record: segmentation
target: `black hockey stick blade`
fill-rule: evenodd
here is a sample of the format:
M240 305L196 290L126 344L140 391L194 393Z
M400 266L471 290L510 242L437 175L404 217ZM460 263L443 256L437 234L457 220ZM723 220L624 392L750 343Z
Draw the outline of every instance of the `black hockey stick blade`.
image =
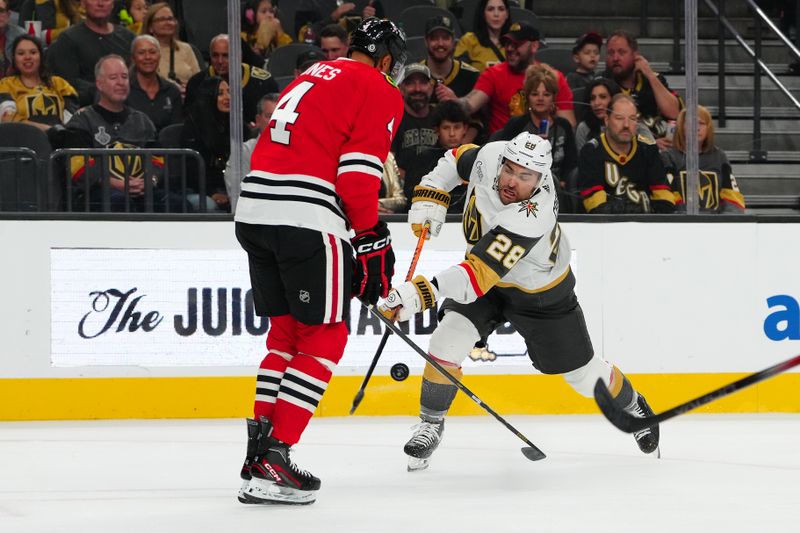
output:
M354 398L352 404L349 414L353 415L363 399L365 394L365 390L376 367L378 361L386 344L391 331L387 329L381 340L378 348L375 354L361 385Z
M603 381L598 379L594 391L595 399L604 416L617 428L628 433L633 433L655 425L706 404L739 391L749 386L770 378L794 367L800 365L800 354L794 357L736 381L656 415L642 418L636 417L628 413L615 403Z
M371 305L367 307L370 312L390 329L393 333L399 337L411 348L433 367L443 376L477 404L491 415L524 442L528 446L521 449L524 456L532 461L544 459L547 456L539 449L527 438L488 405L486 404L459 380L447 371L429 354L423 350L388 318L381 313L376 307Z
M349 415L353 415L355 411L360 404L363 399L364 395L364 389L359 389L354 398L352 404L351 408L349 412Z
M525 457L532 461L537 461L545 458L547 456L540 450L534 446L532 447L522 447L521 450Z

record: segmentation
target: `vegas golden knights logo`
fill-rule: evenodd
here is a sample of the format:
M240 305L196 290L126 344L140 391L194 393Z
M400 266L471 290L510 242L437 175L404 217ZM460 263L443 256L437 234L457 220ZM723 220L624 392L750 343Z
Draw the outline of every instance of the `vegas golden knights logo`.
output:
M464 236L468 244L473 245L479 241L483 233L481 215L477 207L475 191L473 190L464 213L462 224Z
M26 97L26 101L28 114L29 117L54 117L61 118L61 113L60 104L58 99L45 94L39 93L40 94L31 95Z
M715 210L719 208L719 201L720 192L719 177L717 173L712 171L700 171L699 175L698 190L700 198L700 203L706 210ZM680 188L684 199L687 199L686 186L686 171L682 170L680 173Z
M123 156L117 155L109 158L110 171L112 175L120 179L125 179L126 177L137 178L143 177L144 173L142 156L126 155ZM107 148L128 149L138 148L136 146L120 143L114 143L113 145L107 146Z

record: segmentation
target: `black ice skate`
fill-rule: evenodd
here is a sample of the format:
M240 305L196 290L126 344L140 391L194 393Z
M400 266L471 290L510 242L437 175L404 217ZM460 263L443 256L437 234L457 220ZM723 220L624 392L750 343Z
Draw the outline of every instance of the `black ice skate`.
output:
M246 456L240 472L240 476L243 481L237 496L238 500L242 503L257 503L246 497L245 492L252 478L251 470L252 466L259 456L266 454L268 447L276 440L271 438L272 428L271 422L262 416L258 421L253 419L246 419L248 436Z
M256 457L250 469L251 479L243 495L252 503L310 504L315 501L317 492L321 485L321 481L310 473L297 467L290 459L290 447L285 443L271 437L268 449L264 455Z
M409 457L407 468L409 472L426 469L429 465L430 457L439 445L444 431L444 421L438 422L430 422L422 419L420 423L413 428L414 432L411 438L404 446L404 451Z
M258 446L261 427L259 423L253 419L247 419L247 432L248 436L246 456L240 472L240 476L243 481L237 496L238 500L242 503L252 503L243 496L245 490L249 484L251 477L251 466L257 454L257 450Z
M638 446L643 453L650 454L656 451L656 457L660 458L659 441L660 434L658 424L653 427L644 429L634 433L634 436ZM647 403L645 399L641 394L637 394L637 401L625 410L634 416L641 418L648 416L654 416L654 413Z

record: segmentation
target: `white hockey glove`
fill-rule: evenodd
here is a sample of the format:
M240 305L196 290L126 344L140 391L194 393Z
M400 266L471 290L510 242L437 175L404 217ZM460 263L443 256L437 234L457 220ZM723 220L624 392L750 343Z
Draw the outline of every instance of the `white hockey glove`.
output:
M409 210L408 221L416 238L420 236L423 226L427 223L431 226L427 235L435 237L438 236L444 223L450 202L450 194L444 190L418 185L414 189L411 208Z
M395 319L401 322L407 321L416 314L433 307L438 299L438 291L434 285L423 276L420 275L415 277L412 281L405 282L391 290L382 307L395 314Z

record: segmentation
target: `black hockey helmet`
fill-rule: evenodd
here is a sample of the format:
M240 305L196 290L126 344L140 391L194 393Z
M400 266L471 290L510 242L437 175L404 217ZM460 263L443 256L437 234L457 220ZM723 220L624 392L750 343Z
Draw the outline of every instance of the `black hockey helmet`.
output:
M371 17L363 20L351 34L348 58L353 51L359 51L371 57L377 63L384 56L388 54L393 58L389 74L395 81L399 83L407 58L407 51L404 32L391 21Z

